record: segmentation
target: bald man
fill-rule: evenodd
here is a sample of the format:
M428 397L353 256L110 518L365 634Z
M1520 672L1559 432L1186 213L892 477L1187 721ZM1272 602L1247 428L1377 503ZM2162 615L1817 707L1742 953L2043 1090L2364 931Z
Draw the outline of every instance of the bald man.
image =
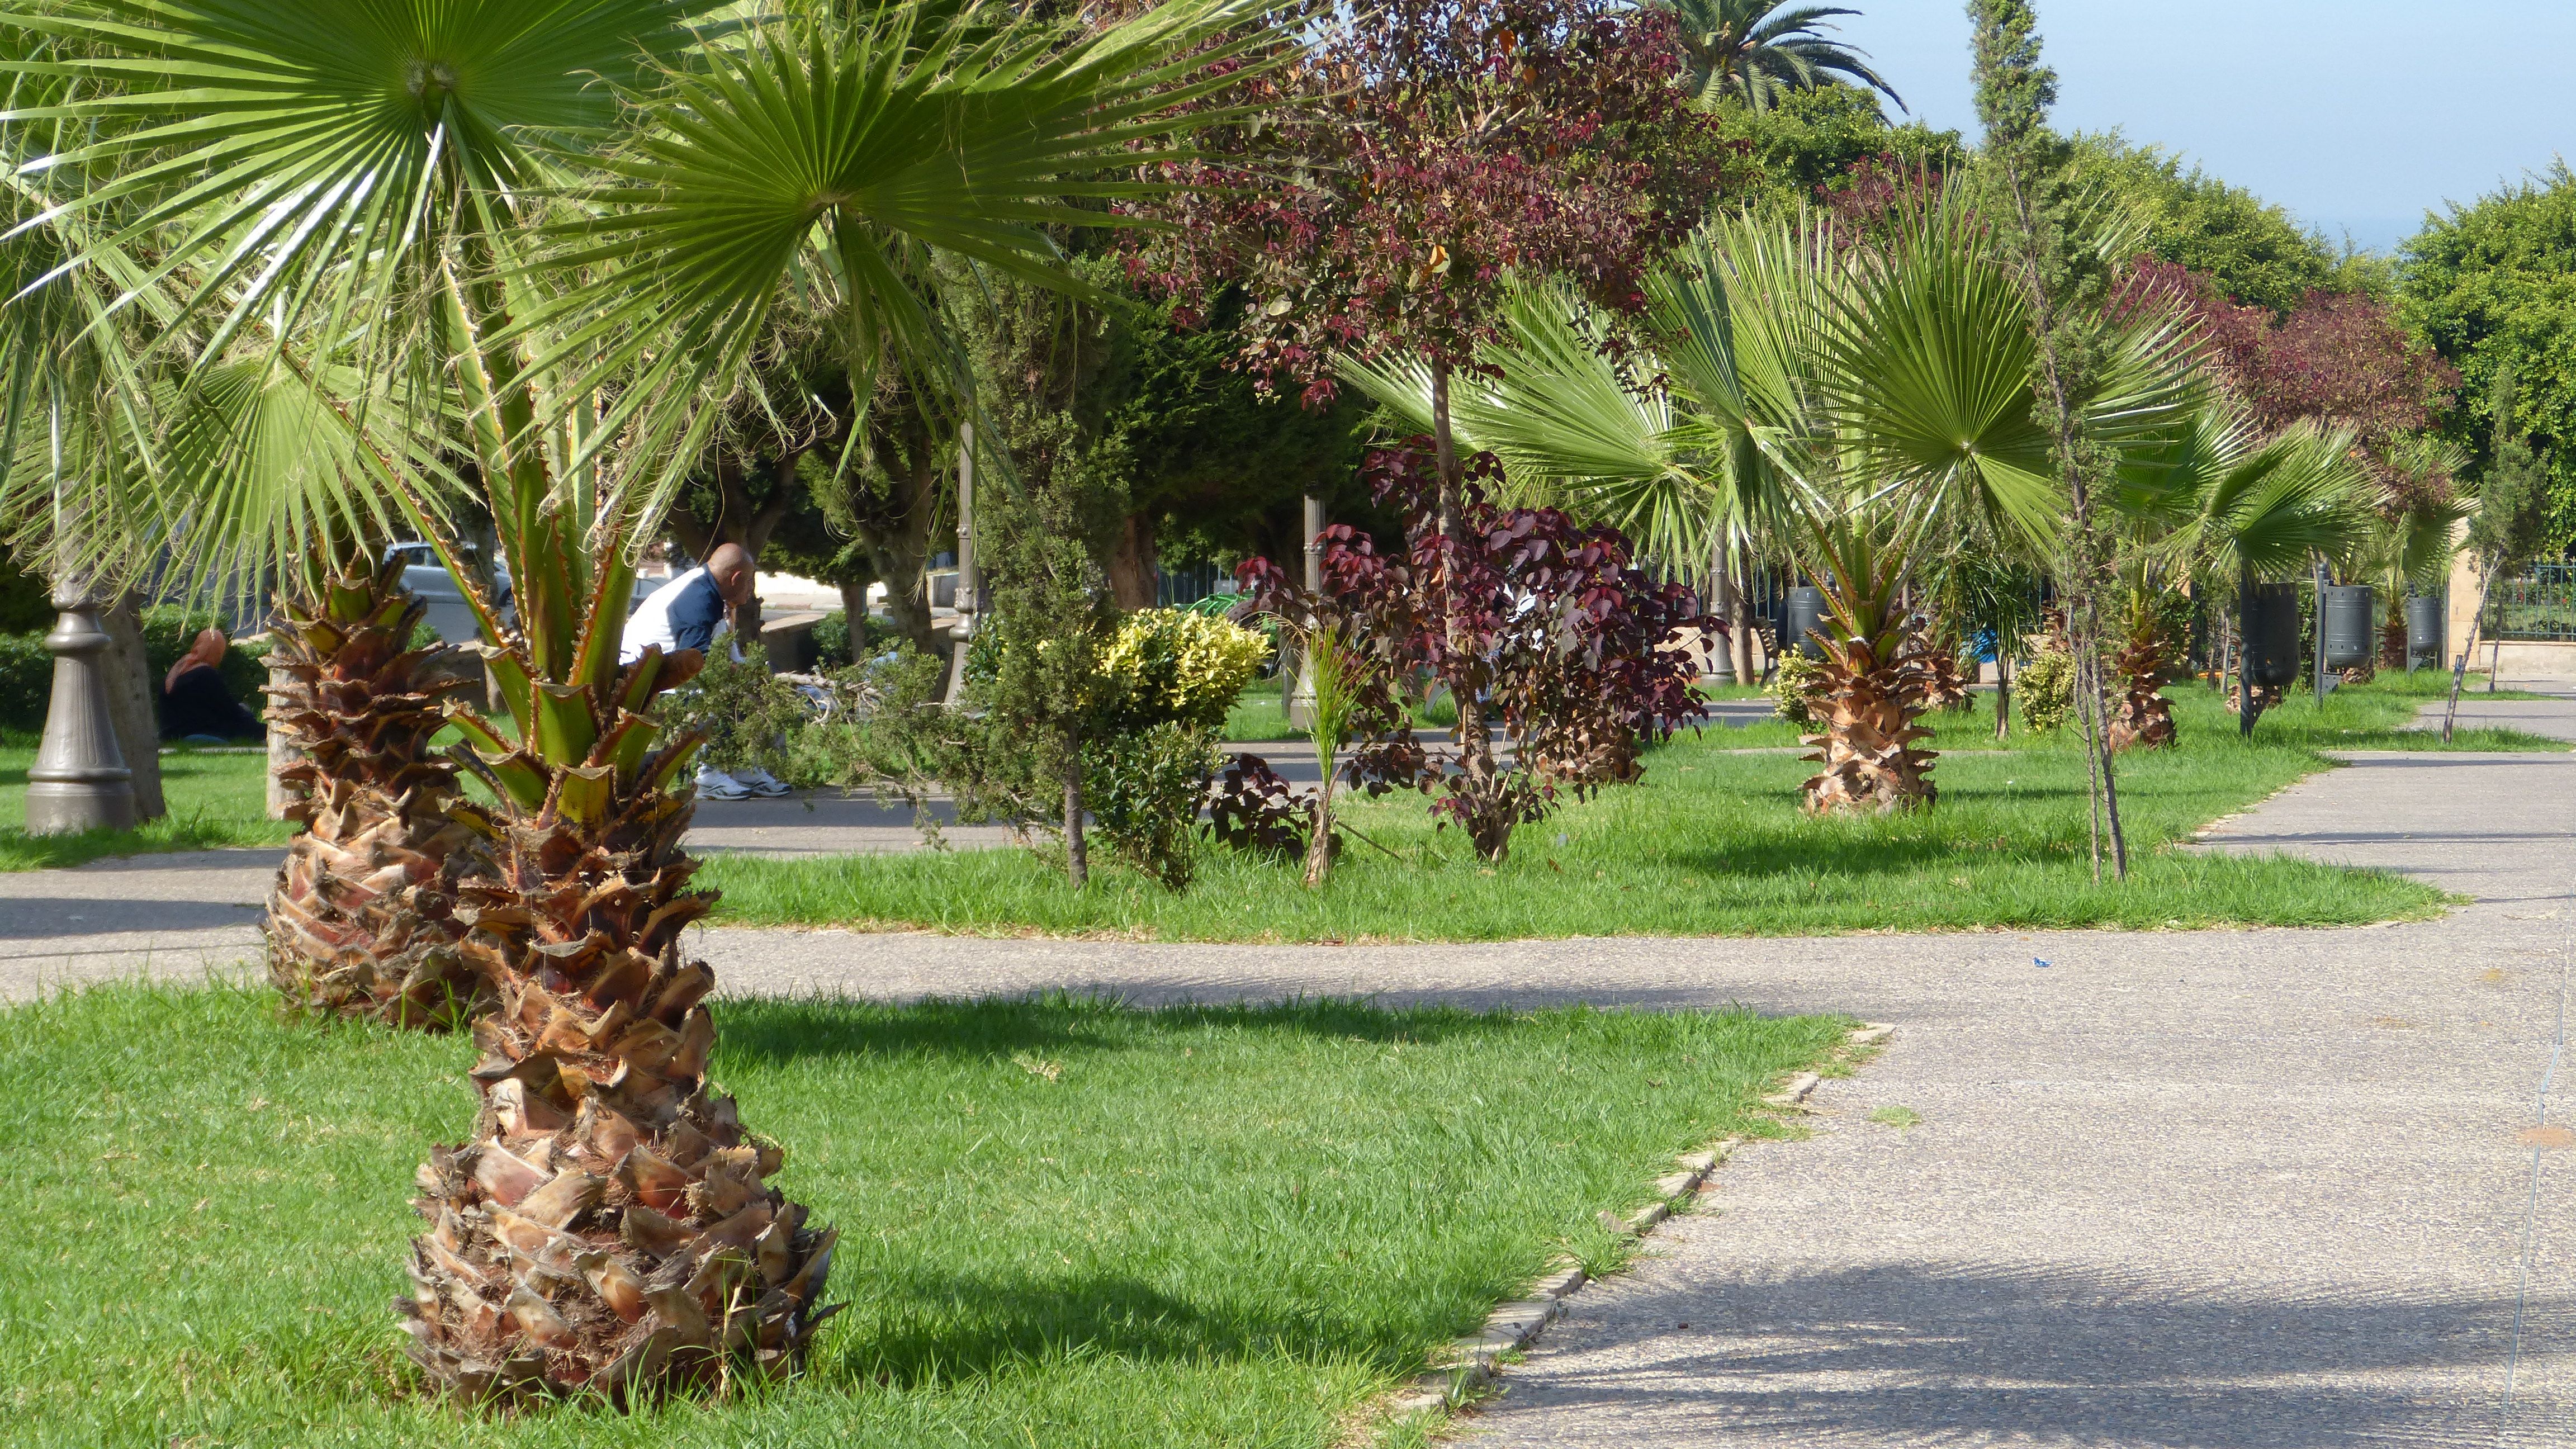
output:
M628 620L621 641L621 663L633 663L647 647L657 645L667 653L685 649L705 651L730 632L730 610L748 602L755 594L756 574L751 556L737 544L721 543L702 565L678 575L648 596ZM727 773L702 764L695 780L701 798L736 800L787 795L791 787L764 769ZM742 657L738 642L731 645L734 659Z
M738 544L721 543L700 567L679 574L648 596L626 623L621 646L621 663L633 663L647 646L658 645L667 653L684 649L709 650L718 636L730 631L730 610L750 601L756 589L756 575L752 559ZM733 655L740 657L738 644Z

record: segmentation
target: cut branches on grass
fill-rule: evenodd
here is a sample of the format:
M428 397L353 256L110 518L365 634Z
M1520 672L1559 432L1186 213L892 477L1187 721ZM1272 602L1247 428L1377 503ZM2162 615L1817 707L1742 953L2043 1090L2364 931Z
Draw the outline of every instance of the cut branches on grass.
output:
M1727 1135L1784 1136L1759 1100L1782 1077L1822 1065L1854 1023L1721 1012L1381 1010L1345 1002L1133 1011L1087 998L884 1006L813 1000L733 1000L712 1072L796 1148L781 1176L824 1217L869 1227L844 1238L832 1281L849 1303L799 1383L615 1415L579 1398L546 1415L463 1415L423 1391L382 1322L391 1259L413 1227L404 1175L428 1143L457 1140L474 1111L467 1094L385 1087L461 1079L475 1061L470 1042L363 1026L280 1028L267 991L110 986L0 1012L0 1078L14 1121L0 1147L0 1323L9 1443L29 1449L162 1449L172 1443L463 1449L821 1444L1326 1449L1564 1255L1602 1271L1633 1250L1594 1221L1643 1206L1676 1157Z
M1499 868L1464 851L1443 850L1418 798L1345 799L1343 818L1406 859L1346 853L1325 889L1306 891L1271 858L1207 843L1185 897L1135 876L1104 874L1079 896L1015 851L780 860L723 855L703 875L726 892L719 919L741 923L1223 941L1490 940L1607 935L1780 935L2087 926L2347 925L2437 913L2445 897L2403 877L2294 859L2205 855L2174 848L2201 828L2325 767L2329 749L2441 749L2438 734L2410 728L2421 698L2367 685L2336 690L2321 714L2308 695L2293 695L2250 743L2230 731L2221 699L2188 684L2168 693L2184 743L2137 761L2128 817L2140 858L2128 888L2091 883L2084 741L2070 729L1994 750L1989 723L1961 713L1927 715L1945 775L1941 809L1882 817L1810 819L1800 812L1797 728L1780 720L1680 737L1652 753L1646 778L1523 828L1510 859ZM2566 744L2500 729L2461 733L2456 749L2565 751Z

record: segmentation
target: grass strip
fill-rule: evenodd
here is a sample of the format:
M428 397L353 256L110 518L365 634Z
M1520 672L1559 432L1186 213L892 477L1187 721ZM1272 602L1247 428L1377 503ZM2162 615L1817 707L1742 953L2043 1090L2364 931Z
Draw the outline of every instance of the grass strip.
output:
M2122 757L2119 786L2135 864L2128 884L2091 882L2085 756L2071 729L2035 737L2018 725L1999 748L1989 713L1936 716L1938 807L1885 819L1809 819L1798 810L1798 785L1813 768L1795 756L1798 728L1774 719L1682 737L1650 754L1643 784L1606 791L1519 832L1508 864L1495 869L1472 857L1457 833L1436 831L1419 796L1351 801L1352 823L1399 856L1347 851L1326 888L1308 892L1281 863L1208 845L1192 888L1178 895L1136 874L1101 870L1088 891L1072 892L1051 862L1016 849L794 859L715 855L700 878L725 892L718 919L747 924L820 925L1222 941L1468 941L1608 935L1787 935L1879 930L2098 927L2334 926L2427 915L2441 909L2440 893L2399 876L2290 859L2207 855L2171 849L2201 827L2332 764L2327 750L2443 748L2435 735L2411 729L2421 698L2373 686L2337 690L2322 711L2303 697L2265 715L2250 742L2211 690L2189 684L2172 691L2183 744ZM2508 730L2461 730L2453 751L2565 750L2566 744Z
M713 1074L790 1153L780 1186L844 1232L832 1293L850 1300L802 1381L746 1401L619 1416L578 1406L509 1419L458 1416L419 1396L387 1304L403 1284L410 1174L433 1142L457 1140L471 1125L470 1043L363 1028L280 1026L268 991L114 985L0 1012L0 1087L12 1109L0 1156L0 1434L13 1446L666 1446L1323 1446L1563 1253L1604 1269L1624 1250L1593 1218L1642 1206L1675 1155L1727 1134L1781 1135L1757 1101L1782 1075L1824 1063L1851 1022L1719 1012L1381 1010L1346 1002L1139 1011L1082 998L889 1006L806 1000L727 1001Z
M73 866L112 856L250 846L283 846L291 836L289 824L266 818L266 756L261 753L218 753L182 748L159 756L168 815L129 831L95 831L32 837L24 829L27 776L37 751L30 745L0 743L0 819L11 823L0 826L0 871L20 871Z

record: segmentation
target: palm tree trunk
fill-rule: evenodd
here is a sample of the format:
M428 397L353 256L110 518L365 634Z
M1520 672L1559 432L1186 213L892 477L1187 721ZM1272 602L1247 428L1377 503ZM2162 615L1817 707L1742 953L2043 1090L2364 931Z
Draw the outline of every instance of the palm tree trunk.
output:
M1328 750L1319 746L1318 754L1326 757L1325 773L1317 794L1312 831L1305 864L1304 884L1309 888L1321 887L1328 877L1331 864L1333 769Z
M2447 745L2452 741L2458 704L2464 683L2466 665L2478 644L2479 634L2491 593L2494 573L2500 561L2499 556L2491 552L2481 570L2481 584L2479 601L2464 648L2457 657L2442 730L2442 742Z

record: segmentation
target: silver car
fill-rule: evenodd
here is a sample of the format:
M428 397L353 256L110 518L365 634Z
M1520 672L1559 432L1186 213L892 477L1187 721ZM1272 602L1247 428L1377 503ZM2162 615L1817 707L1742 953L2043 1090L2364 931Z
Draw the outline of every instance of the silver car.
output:
M434 547L424 542L410 541L389 545L384 556L387 562L399 561L404 565L403 582L408 589L427 604L426 621L443 640L453 643L475 642L480 636L479 625L460 585L440 560ZM507 623L514 616L512 583L506 567L496 564L493 571L498 596L494 601Z

